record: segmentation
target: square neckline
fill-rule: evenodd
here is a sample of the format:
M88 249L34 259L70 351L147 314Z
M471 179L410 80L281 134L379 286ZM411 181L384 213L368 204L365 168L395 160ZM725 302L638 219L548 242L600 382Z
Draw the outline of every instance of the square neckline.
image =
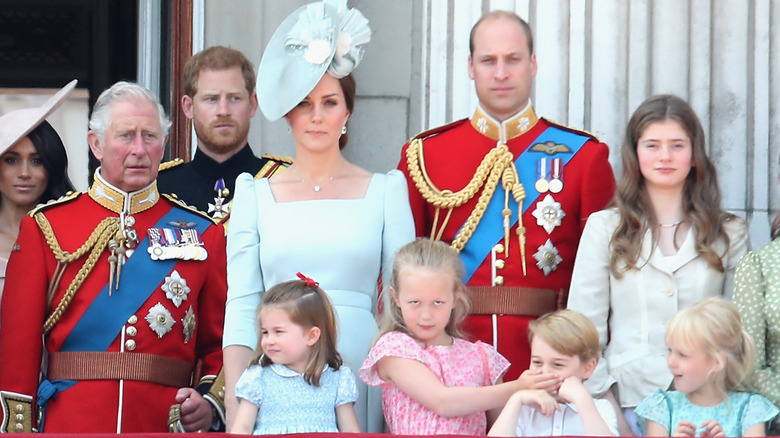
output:
M331 198L311 199L287 201L278 201L275 196L271 188L268 178L262 178L260 181L261 185L267 190L269 197L274 204L282 205L283 204L293 204L306 202L325 201L363 201L367 199L369 194L372 190L380 173L372 173L370 180L362 197L356 198Z

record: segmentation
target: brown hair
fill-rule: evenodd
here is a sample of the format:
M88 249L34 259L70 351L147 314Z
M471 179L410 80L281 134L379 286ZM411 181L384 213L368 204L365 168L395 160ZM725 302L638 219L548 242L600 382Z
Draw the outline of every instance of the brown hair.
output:
M344 95L345 103L349 112L350 116L353 114L356 96L356 82L352 74L350 74L339 79L338 80ZM339 148L342 149L346 146L349 138L348 130L347 133L341 135L339 139Z
M395 255L390 283L396 295L399 290L399 280L404 271L411 269L424 269L450 276L453 282L454 308L444 332L450 336L460 338L466 338L460 327L468 312L470 303L467 292L462 280L465 274L465 269L457 252L444 242L422 238L404 245ZM404 323L402 312L393 298L388 296L385 303L385 308L380 329L380 336L391 331L398 331L411 335Z
M512 12L501 10L494 10L482 15L472 28L469 37L469 45L470 55L473 55L474 45L474 40L477 29L483 22L489 19L498 19L502 18L511 20L517 22L521 27L525 35L527 42L529 51L529 55L534 53L534 44L532 31L528 23L516 14Z
M214 70L221 70L236 67L240 67L247 92L251 95L255 91L256 81L254 67L244 54L237 50L228 47L220 46L212 46L201 51L190 58L185 65L183 77L184 87L184 94L191 97L197 95L198 87L199 74L203 69Z
M288 314L292 322L306 329L317 327L321 330L319 340L312 346L312 355L303 374L304 380L311 385L319 386L319 380L326 364L335 370L339 369L343 363L341 356L336 349L337 333L335 311L324 290L317 286L310 286L303 280L291 280L274 286L264 293L261 303L257 311L257 317L258 333L262 333L260 325L260 314L263 309L270 308L275 308L283 310ZM262 338L261 334L249 365L269 366L272 362L263 352L261 346Z
M623 171L613 202L618 210L620 221L610 240L610 271L619 279L626 271L636 268L643 239L647 231L651 229L653 242L657 239L655 228L656 220L651 203L645 187L645 181L639 167L637 152L638 140L650 124L670 120L678 122L691 140L693 164L684 184L683 209L686 219L691 221L697 232L695 245L696 251L706 259L710 266L724 273L722 258L731 243L724 225L736 217L721 210L721 196L715 167L706 154L704 133L700 121L688 103L674 95L656 95L643 102L635 111L629 121L621 151ZM712 246L717 242L726 243L724 254L718 254Z
M577 356L583 363L592 359L598 360L600 356L599 335L593 322L580 312L569 309L564 309L546 314L539 318L530 322L528 326L528 336L531 343L536 335L544 341L557 352L569 356Z

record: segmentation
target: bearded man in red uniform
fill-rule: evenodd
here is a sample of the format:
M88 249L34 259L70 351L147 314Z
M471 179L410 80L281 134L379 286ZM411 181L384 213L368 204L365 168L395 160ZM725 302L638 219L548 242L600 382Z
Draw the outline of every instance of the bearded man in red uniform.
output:
M608 147L589 134L559 125L537 116L530 102L530 93L537 68L531 31L527 23L512 12L494 11L483 16L472 28L470 39L469 74L474 81L479 104L472 117L418 135L404 146L399 167L408 177L410 198L418 236L448 241L459 251L467 272L466 281L473 293L471 313L464 327L473 337L492 344L513 364L504 379L515 379L528 367L531 358L526 325L538 316L564 306L580 235L586 219L591 213L604 208L614 193L615 181L608 159ZM545 376L529 374L529 385L545 384Z
M138 84L119 82L101 94L93 110L87 142L101 164L88 193L75 194L36 209L22 221L19 238L11 257L2 302L0 341L0 394L3 412L2 432L164 432L170 429L205 430L224 416L218 395L208 393L222 364L221 340L226 294L226 264L224 230L204 216L158 195L156 178L170 124L156 97Z

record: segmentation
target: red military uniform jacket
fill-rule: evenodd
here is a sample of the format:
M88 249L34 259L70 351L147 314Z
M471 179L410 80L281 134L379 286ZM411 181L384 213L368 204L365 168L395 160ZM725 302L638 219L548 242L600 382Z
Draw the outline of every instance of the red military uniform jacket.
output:
M109 185L97 174L89 195L82 194L39 208L36 217L24 217L16 247L10 258L3 297L0 336L0 397L4 413L2 431L28 431L36 428L36 395L43 358L44 379L76 383L51 397L45 407L44 432L168 432L168 416L178 388L212 382L222 365L221 341L226 295L226 262L224 230L213 223L204 224L195 240L202 240L202 245L165 249L178 258L156 261L143 246L150 227L177 235L194 225L197 215L158 195L156 182L141 191L127 194ZM61 273L52 246L52 236L61 250L74 255L108 217L119 225L118 212L129 211L133 219L125 222L136 234L140 244L124 266L115 289L108 296L110 242L98 243L93 267L84 271L92 250L70 262ZM76 290L69 304L48 333L44 333L44 325L71 285ZM47 303L47 288L56 283L49 307ZM80 270L87 273L81 284L77 278ZM117 310L130 301L131 311ZM95 303L102 300L104 306L95 313ZM204 377L198 382L191 382L195 375ZM207 398L218 408L222 402ZM41 214L49 226L40 224ZM93 314L87 317L91 305Z
M565 305L579 239L586 220L591 213L603 209L614 194L615 180L608 159L608 148L589 134L563 127L537 117L530 105L523 111L500 124L479 108L470 120L463 120L419 135L404 147L399 167L408 176L411 207L415 218L417 235L453 242L474 212L490 178L478 179L478 168L488 169L497 159L485 158L502 143L516 161L522 153L525 161L518 161L515 179L522 181L528 207L522 217L525 234L525 257L522 256L517 222L510 227L508 255L504 253L504 233L501 218L505 200L504 192L497 190L490 197L496 197L498 222L488 223L489 210L484 213L476 229L495 228L482 243L489 250L471 251L468 245L476 244L469 239L461 252L462 260L471 259L474 266L466 284L472 289L472 315L468 317L464 327L473 337L493 344L513 364L504 379L514 379L529 366L530 352L526 325L536 317ZM449 210L447 206L437 209L430 199L454 199L445 190L458 193L470 184L478 188L467 201ZM537 288L557 291L554 296L529 293L506 296L491 296L496 289L481 289L493 286ZM546 192L535 192L535 185L543 173L546 184L538 186ZM518 204L514 203L512 216L516 221ZM504 179L499 179L497 185L502 188ZM523 274L523 258L526 266Z

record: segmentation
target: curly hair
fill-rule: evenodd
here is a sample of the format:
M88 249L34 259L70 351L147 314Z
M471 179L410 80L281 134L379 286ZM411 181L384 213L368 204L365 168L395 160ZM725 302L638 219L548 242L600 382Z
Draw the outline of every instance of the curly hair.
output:
M693 165L684 183L683 208L685 219L690 221L697 232L695 245L696 251L706 259L710 266L724 273L722 257L728 250L730 240L725 229L725 223L737 218L721 209L721 196L715 167L706 154L704 133L700 121L689 104L680 98L672 95L656 95L643 102L635 111L629 121L621 151L623 167L623 175L618 185L613 202L619 213L620 221L610 241L610 271L619 278L630 269L636 269L643 238L649 229L652 233L653 245L657 240L656 230L657 221L645 185L645 180L640 171L637 153L638 141L648 126L654 123L671 120L680 124L691 140ZM713 246L718 242L726 243L724 254L718 254Z

